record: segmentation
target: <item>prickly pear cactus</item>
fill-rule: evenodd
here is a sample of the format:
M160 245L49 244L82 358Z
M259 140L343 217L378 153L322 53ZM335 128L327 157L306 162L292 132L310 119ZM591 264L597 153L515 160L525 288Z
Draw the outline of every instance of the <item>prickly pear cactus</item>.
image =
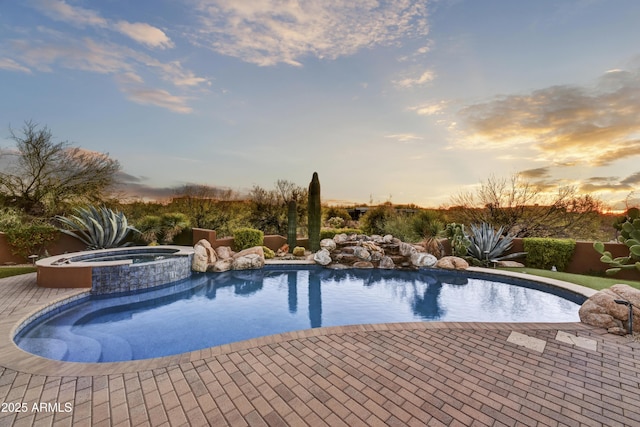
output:
M445 231L447 237L450 242L452 250L452 255L460 257L466 256L468 249L471 244L471 242L465 233L464 226L463 224L449 223L451 224L447 224Z
M291 200L288 204L288 218L287 239L287 243L289 247L289 252L293 252L293 250L297 244L297 204L295 200Z
M594 249L602 255L600 261L609 264L612 268L607 269L606 272L609 276L615 274L623 270L636 269L640 271L640 209L632 208L627 211L627 220L620 225L620 235L617 240L629 247L629 255L624 257L618 257L614 258L610 252L605 250L604 244L600 242L594 242Z
M308 227L309 249L313 252L320 250L320 239L321 217L320 192L320 185L317 172L314 172L309 186L308 197Z

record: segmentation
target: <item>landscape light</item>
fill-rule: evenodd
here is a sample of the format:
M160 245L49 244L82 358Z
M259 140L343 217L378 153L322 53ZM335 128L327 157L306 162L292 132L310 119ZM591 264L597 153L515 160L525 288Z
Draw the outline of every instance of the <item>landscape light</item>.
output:
M624 300L615 300L613 301L617 304L624 305L628 306L629 310L628 321L628 333L632 335L633 335L633 305L631 302Z

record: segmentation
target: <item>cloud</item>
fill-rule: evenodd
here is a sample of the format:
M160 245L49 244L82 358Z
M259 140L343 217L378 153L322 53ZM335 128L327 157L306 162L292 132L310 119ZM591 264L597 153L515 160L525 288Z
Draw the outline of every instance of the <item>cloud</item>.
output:
M447 106L447 101L441 101L437 103L430 103L413 106L408 108L409 111L415 111L419 115L429 116L434 115L441 114Z
M426 0L409 0L391 1L307 0L303 2L274 0L254 1L214 0L192 0L198 12L200 26L191 35L193 42L207 47L218 53L238 58L244 61L264 66L269 66L284 63L300 67L305 57L327 58L331 59L352 54L364 48L397 44L404 37L422 38L428 34Z
M100 16L98 12L77 6L73 6L67 3L63 0L34 0L33 5L44 14L52 19L68 23L80 27L94 27L103 28L118 32L143 45L153 48L170 48L174 46L173 42L169 38L163 31L149 24L137 22L137 24L122 20L116 22L108 20Z
M165 90L143 87L136 87L126 91L128 99L140 104L147 105L153 105L165 108L178 113L189 113L193 111L192 108L187 105L185 97L173 95Z
M97 12L77 6L72 6L61 0L36 0L32 3L47 16L52 19L69 23L81 27L90 26L107 27L107 20L99 16Z
M536 153L536 160L547 161L557 165L579 165L604 166L621 159L640 155L640 123L637 119L640 114L640 69L630 71L612 70L606 73L591 87L567 86L555 86L535 91L528 94L502 96L490 101L468 106L459 111L459 128L463 133L465 146L475 148L494 148L507 149L522 145L532 148Z
M12 40L7 44L15 59L10 61L44 72L51 72L59 68L72 69L109 75L113 76L120 90L126 94L128 99L140 104L158 106L180 113L188 113L193 110L187 105L188 99L186 95L170 93L176 88L181 91L197 89L202 83L208 83L208 79L197 76L189 70L185 69L179 61L163 62L147 54L131 48L111 42L93 39L89 37L77 38L61 32L41 28L38 34L28 39ZM169 82L175 88L149 87L144 80L159 80Z
M0 69L5 69L3 70L22 72L26 73L31 74L31 70L30 69L26 67L21 65L12 59L8 58L0 58Z
M388 138L393 139L401 143L408 143L412 142L416 140L422 140L423 138L414 134L393 134L389 135L386 135L385 138Z
M626 193L634 191L640 183L640 172L637 172L622 179L619 178L621 177L609 176L592 177L587 179L581 186L581 191L588 192L605 192L610 193L615 192L619 193L621 192Z
M399 80L394 80L393 83L396 86L403 89L411 88L417 86L422 86L434 80L435 78L435 74L432 70L427 70L418 76L414 77L406 77Z
M146 23L132 23L125 21L118 21L114 26L118 31L136 41L149 47L156 48L154 47L163 48L171 48L174 46L173 42L169 39L163 31Z
M537 168L525 170L518 173L524 178L529 179L535 179L548 178L550 175L550 168L548 167L540 167L542 168Z

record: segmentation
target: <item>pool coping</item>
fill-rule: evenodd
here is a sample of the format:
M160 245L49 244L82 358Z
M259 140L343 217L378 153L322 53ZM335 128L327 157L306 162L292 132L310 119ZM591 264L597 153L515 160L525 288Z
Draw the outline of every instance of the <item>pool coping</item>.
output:
M266 336L170 356L132 361L96 363L69 362L47 359L24 351L15 344L13 338L23 324L47 309L52 309L73 299L82 298L90 294L88 290L80 289L70 295L53 299L37 307L26 307L16 310L10 315L0 320L0 359L5 367L22 372L52 376L77 376L125 373L129 373L187 363L241 350L293 340L327 335L386 330L417 329L452 329L467 328L480 323L476 322L414 322L367 324L314 328ZM508 277L514 277L542 283L588 297L598 291L566 282L520 273L483 268L469 267L469 271ZM534 323L538 325L558 325L575 328L582 324L578 322L569 323ZM483 328L505 329L505 323L482 323ZM510 329L525 329L533 324L529 323L508 323Z

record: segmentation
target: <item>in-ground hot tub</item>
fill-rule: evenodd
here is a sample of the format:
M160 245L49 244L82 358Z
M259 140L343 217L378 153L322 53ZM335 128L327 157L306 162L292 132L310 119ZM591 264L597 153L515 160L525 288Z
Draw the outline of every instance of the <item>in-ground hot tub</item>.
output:
M36 262L38 269L37 284L42 287L69 288L91 288L93 294L102 294L133 291L157 286L187 278L191 275L191 265L194 250L190 247L174 246L154 246L152 247L131 247L107 249L72 253L45 258Z

